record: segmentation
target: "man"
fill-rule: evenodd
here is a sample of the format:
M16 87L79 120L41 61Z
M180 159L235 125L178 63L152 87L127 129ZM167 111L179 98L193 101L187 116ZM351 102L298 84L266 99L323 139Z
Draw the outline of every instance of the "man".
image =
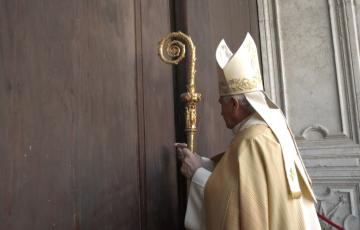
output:
M225 230L236 229L256 230L267 229L275 230L282 229L286 230L321 229L314 206L315 198L311 186L311 181L302 162L299 152L285 119L280 110L264 93L262 83L256 47L255 43L249 33L237 52L233 54L222 39L216 51L216 59L224 74L219 74L219 85L221 112L227 128L232 129L234 136L226 152L212 159L202 158L188 150L185 144L176 144L179 158L182 162L181 172L191 180L185 223L187 229Z

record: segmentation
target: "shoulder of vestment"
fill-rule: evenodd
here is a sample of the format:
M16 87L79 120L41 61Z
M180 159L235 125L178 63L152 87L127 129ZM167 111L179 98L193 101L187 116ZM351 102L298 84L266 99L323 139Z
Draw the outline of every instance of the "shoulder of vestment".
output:
M256 138L257 136L266 134L269 132L271 132L271 130L268 126L260 124L258 125L253 125L246 128L237 133L237 134L234 138L234 140L246 140Z
M255 141L255 142L266 143L272 143L272 145L276 146L280 145L279 144L275 136L269 127L265 125L252 125L240 131L233 139L229 147L229 151L237 151L237 149L241 146L245 147L249 147L249 143Z

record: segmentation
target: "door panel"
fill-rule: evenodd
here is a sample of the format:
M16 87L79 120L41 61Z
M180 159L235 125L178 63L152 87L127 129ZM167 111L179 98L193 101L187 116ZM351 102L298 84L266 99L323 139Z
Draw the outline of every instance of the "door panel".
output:
M63 1L55 3L44 1L20 1L0 0L0 79L1 83L0 98L0 179L2 183L0 190L0 229L177 229L177 193L175 160L172 147L174 133L171 68L160 63L156 55L157 42L160 36L170 31L170 15L168 2L159 0L149 3L145 1L110 0L102 1Z
M56 4L44 1L1 1L1 61L3 68L1 74L2 87L1 102L1 180L5 186L1 187L1 207L1 229L101 229L129 227L135 229L139 227L139 197L137 152L138 137L137 128L135 47L134 23L123 23L126 17L134 18L134 7L131 1L91 1L62 1ZM128 175L135 175L131 179Z
M159 0L155 1L142 1L142 42L143 90L144 125L145 163L145 186L146 213L147 229L178 229L178 195L176 157L173 145L175 138L173 76L172 67L162 62L158 56L157 52L158 44L160 38L170 32L170 3L166 0Z

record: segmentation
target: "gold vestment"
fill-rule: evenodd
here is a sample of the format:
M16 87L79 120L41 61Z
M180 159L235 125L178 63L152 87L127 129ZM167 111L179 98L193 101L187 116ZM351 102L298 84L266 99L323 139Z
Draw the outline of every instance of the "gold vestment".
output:
M273 133L269 127L265 125L254 125L242 130L235 136L227 150L217 163L213 171L206 184L204 192L204 198L205 230L237 230L241 229L250 230L297 230L310 229L315 230L320 229L319 222L316 213L313 199L304 183L304 179L299 172L298 175L302 194L300 198L294 200L290 195L288 189L282 154L281 147Z

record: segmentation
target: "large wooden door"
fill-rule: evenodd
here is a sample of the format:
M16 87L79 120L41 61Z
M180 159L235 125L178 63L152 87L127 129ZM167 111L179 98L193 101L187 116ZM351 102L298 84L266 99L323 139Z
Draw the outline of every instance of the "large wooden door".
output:
M140 0L76 0L47 1L43 0L0 0L0 197L0 229L9 230L78 229L176 229L178 225L176 167L173 146L175 132L174 127L173 83L171 67L164 65L157 57L156 49L159 38L170 31L170 12L169 2L165 0L144 1Z
M205 155L211 155L223 149L230 136L223 126L217 101L215 50L217 43L222 36L228 39L232 48L237 48L248 29L258 32L257 27L256 7L244 0L234 1L221 1L129 0L63 0L59 1L33 0L0 0L0 229L15 230L72 229L76 230L127 229L181 229L185 207L186 190L184 180L178 173L173 144L175 140L184 141L182 106L178 99L186 82L184 65L180 65L175 72L170 66L163 64L157 56L157 47L159 39L168 32L180 29L190 34L198 48L198 91L203 94L203 101L199 106L199 123L198 150ZM238 9L246 14L237 14ZM233 15L227 14L231 8ZM233 20L241 20L236 25Z

